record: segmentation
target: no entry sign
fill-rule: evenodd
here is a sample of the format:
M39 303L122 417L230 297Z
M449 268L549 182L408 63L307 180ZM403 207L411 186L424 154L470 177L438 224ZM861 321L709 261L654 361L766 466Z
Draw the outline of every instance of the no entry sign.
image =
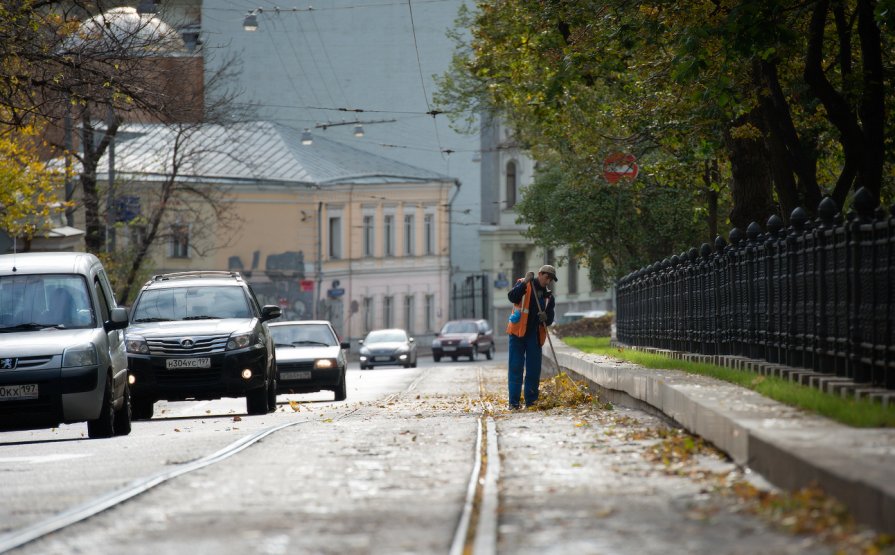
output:
M619 152L615 152L605 157L603 165L603 174L608 183L614 184L621 180L632 181L636 178L639 169L636 163L636 158L631 154Z

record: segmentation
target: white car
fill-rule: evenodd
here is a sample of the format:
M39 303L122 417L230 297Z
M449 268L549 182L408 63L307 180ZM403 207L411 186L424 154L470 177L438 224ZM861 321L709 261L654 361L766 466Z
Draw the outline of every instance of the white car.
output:
M349 342L341 342L329 321L286 321L269 323L268 327L275 346L277 373L277 393L307 393L325 390L333 390L336 401L344 401L347 396L346 381L347 359L346 351L350 348Z

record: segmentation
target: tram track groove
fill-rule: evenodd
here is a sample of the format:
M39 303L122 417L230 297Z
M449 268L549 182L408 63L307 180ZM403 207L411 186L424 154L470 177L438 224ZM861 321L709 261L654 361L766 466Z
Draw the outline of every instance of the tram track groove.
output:
M463 509L448 555L492 555L496 553L497 541L497 518L499 507L499 500L497 491L500 465L496 427L492 414L493 408L487 400L482 373L479 368L478 377L481 411L478 420L475 447L475 455Z

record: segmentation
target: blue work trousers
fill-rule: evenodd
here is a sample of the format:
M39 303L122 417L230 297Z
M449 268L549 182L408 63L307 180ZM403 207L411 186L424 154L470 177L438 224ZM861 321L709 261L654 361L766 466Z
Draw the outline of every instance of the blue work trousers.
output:
M520 337L510 334L508 348L508 379L509 403L511 407L518 407L524 383L524 399L526 407L533 405L538 398L539 384L542 362L542 352L537 333Z

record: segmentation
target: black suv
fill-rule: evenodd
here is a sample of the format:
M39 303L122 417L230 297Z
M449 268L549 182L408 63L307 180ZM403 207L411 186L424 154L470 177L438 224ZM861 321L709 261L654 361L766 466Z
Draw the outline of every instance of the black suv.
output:
M148 419L152 417L154 402L158 400L203 400L245 396L248 414L264 414L276 409L277 375L274 348L266 322L281 316L281 308L275 305L260 306L252 290L238 272L203 271L162 274L155 276L143 286L133 306L126 338L133 418Z

